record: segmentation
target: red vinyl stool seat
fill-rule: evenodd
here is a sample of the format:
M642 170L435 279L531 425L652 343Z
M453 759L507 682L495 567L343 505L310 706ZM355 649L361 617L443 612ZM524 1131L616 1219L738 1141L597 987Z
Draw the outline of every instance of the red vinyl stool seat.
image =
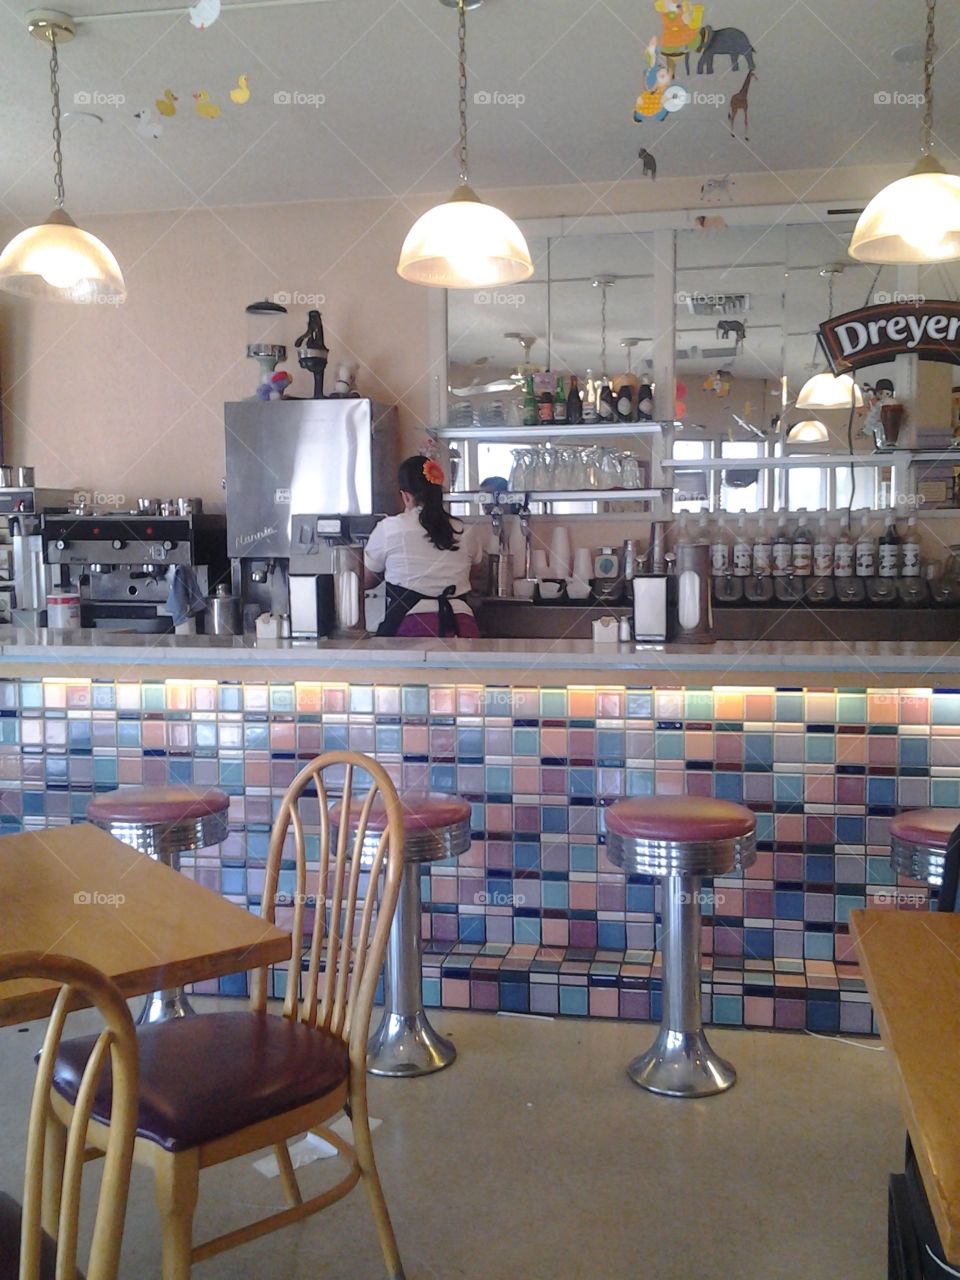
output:
M421 918L422 914L421 864L456 857L468 851L471 845L471 806L458 796L432 792L409 792L399 797L403 812L405 864L396 912L389 937L384 978L384 1013L380 1025L369 1041L367 1063L370 1073L388 1076L421 1076L441 1069L454 1061L457 1052L453 1044L434 1030L423 1007ZM360 852L365 864L376 854L381 834L386 828L386 809L379 795L372 805ZM330 812L332 825L340 827L343 807L335 803ZM356 802L350 810L351 832L355 829L362 806Z
M87 805L86 815L89 821L144 854L178 871L182 854L222 843L228 835L229 796L221 790L180 785L127 787L94 796ZM193 1012L181 988L171 988L151 993L137 1021L141 1025L188 1016Z
M628 1073L638 1085L656 1093L679 1097L701 1097L722 1092L736 1083L735 1068L715 1053L704 1036L700 1003L701 877L721 876L747 867L756 859L755 817L748 808L726 801L694 796L656 796L631 798L614 804L605 813L607 858L627 874L663 877L660 947L663 965L661 1026L653 1046L629 1065Z

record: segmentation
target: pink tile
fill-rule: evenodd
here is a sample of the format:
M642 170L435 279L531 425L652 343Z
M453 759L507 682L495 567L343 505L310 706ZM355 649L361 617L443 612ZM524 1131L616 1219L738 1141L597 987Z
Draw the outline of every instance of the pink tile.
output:
M619 1011L619 991L615 988L591 987L589 995L589 1011L591 1016L617 1018Z
M486 825L488 831L503 832L513 832L513 821L512 806L508 804L487 804L486 809Z
M691 772L687 776L686 794L709 797L713 795L713 778L711 773L705 772Z
M556 919L544 918L542 922L542 940L545 945L559 947L564 947L568 946L569 934L568 921L564 919Z
M568 773L566 768L558 767L544 767L541 771L541 785L544 795L568 795Z
M774 902L772 890L752 889L747 889L744 894L744 916L751 918L772 918L774 913Z
M584 881L571 881L569 885L569 902L571 910L597 911L597 899L596 882Z
M403 727L402 742L404 755L429 755L429 733L426 725L416 725L408 724Z
M744 1025L750 1027L774 1027L774 998L755 996L744 996Z
M739 734L721 732L716 734L715 739L716 759L718 763L742 765L743 759L743 739Z
M543 728L541 732L541 757L566 758L568 753L567 748L567 730L559 728Z
M597 716L601 718L624 718L624 692L620 690L599 690L597 696Z
M460 686L457 690L457 714L463 716L477 716L482 714L484 701L482 689L474 687ZM398 697L398 708L399 706L399 691L397 691Z
M862 765L867 763L867 736L859 734L839 734L837 738L836 752L837 756L837 764L852 765Z
M524 688L513 690L513 716L518 719L539 719L539 692L535 689Z
M744 896L749 900L750 894L745 895L743 890L731 888L724 885L715 885L713 891L714 897L713 916L740 916L744 914ZM751 911L745 914L759 914Z
M514 764L513 770L514 792L519 795L536 795L540 789L540 769L534 765L522 765Z
M466 979L443 978L441 985L441 997L444 1007L461 1008L465 1009L470 1007L470 981Z
M668 770L661 768L656 771L655 779L655 790L657 795L680 795L685 794L685 774L679 770Z
M296 725L292 722L273 722L270 726L270 737L271 749L275 751L286 751L293 752L296 748Z
M761 880L768 881L773 879L774 854L770 851L759 851L754 861L744 874L746 880Z
M430 688L429 699L430 714L434 716L451 716L455 714L456 700L456 690L452 687L435 686Z
M442 876L433 875L430 882L430 892L431 900L436 903L450 904L458 902L458 877L446 875Z
M843 805L863 805L865 801L865 779L861 777L839 776L836 780L836 795L837 803Z
M804 781L805 798L807 803L830 804L834 803L834 789L835 779L833 773L821 775L808 775Z
M683 719L683 695L681 690L659 689L655 691L655 719L678 721Z
M943 736L938 730L931 736L930 751L931 764L937 766L950 766L955 767L960 765L960 738Z
M747 773L744 777L744 799L749 804L771 804L773 797L773 778L772 774L754 773Z
M912 694L908 695L901 695L900 704L900 724L928 724L930 720L930 714L931 698L929 694Z
M803 816L799 814L780 814L775 816L775 825L776 839L778 843L803 843Z
M897 762L898 740L893 736L874 736L869 739L868 754L868 761L871 766L896 766ZM958 739L956 757L951 763L960 763L960 740Z

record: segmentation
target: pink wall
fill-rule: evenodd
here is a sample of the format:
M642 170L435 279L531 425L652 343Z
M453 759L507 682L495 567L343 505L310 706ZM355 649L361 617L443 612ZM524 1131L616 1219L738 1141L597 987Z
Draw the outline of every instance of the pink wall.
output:
M90 488L126 496L196 494L215 507L222 504L223 444L222 403L252 393L256 367L244 358L246 304L279 291L324 294L323 312L331 358L351 356L360 362L360 390L398 406L405 447L421 445L431 379L438 371L427 368L427 291L400 281L394 270L399 247L416 214L433 202L423 197L415 202L387 200L264 205L102 217L89 224L112 248L125 270L129 298L122 308L75 308L53 304L27 304L0 294L0 355L7 457L34 466L42 485ZM699 179L660 179L657 183L633 181L597 187L575 186L486 193L518 217L693 207L699 205ZM826 174L749 175L736 179L737 203L780 203L788 199L824 200L878 189L891 173L850 169ZM307 303L291 307L287 343L302 332ZM309 383L292 360L293 394L307 394ZM18 228L0 226L4 239Z

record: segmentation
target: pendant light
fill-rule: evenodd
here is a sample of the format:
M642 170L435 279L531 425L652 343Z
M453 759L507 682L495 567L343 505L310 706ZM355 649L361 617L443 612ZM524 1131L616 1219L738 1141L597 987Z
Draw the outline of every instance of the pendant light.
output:
M398 274L412 283L445 288L480 289L512 284L530 278L534 269L525 238L517 225L503 211L481 201L469 184L467 145L467 109L466 8L475 8L481 0L440 0L448 7L458 7L459 25L460 182L448 201L433 208L416 221L404 241L397 268Z
M786 436L786 443L815 444L826 443L829 439L829 433L824 423L815 419L808 419L792 425L788 430Z
M65 210L62 165L59 84L58 43L70 42L75 36L75 22L66 14L53 11L37 11L28 17L29 34L49 43L53 130L56 206L44 222L20 232L6 246L0 256L0 288L23 297L80 303L119 302L125 298L125 285L119 265L110 250L96 237L78 227Z
M933 121L933 82L935 54L935 0L927 0L927 19L924 52L924 109L921 142L921 158L909 174L887 186L872 199L858 220L849 249L850 256L862 262L884 264L924 264L960 258L960 176L948 173L932 153Z
M802 387L796 401L796 407L819 410L861 408L864 402L862 392L849 374L836 376L828 372L812 375ZM820 275L828 280L828 318L833 316L834 308L834 279L844 271L843 263L834 263L826 266L820 270ZM815 354L818 345L815 341Z

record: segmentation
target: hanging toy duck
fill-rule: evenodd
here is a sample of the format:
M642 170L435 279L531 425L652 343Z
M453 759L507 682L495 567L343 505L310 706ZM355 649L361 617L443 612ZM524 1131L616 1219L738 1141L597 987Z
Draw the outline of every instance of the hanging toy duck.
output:
M237 105L242 105L248 102L250 97L250 92L248 78L245 74L239 74L237 84L238 86L230 91L230 97L232 102Z
M155 99L155 105L158 112L164 116L169 117L176 116L178 99L171 89L167 88L164 92L162 98Z
M667 118L669 107L664 105L664 96L671 84L673 77L670 68L659 61L657 37L652 37L644 53L648 66L644 76L644 90L637 99L634 112L634 120L640 124L646 119L662 121Z
M214 119L218 118L220 114L220 107L210 101L209 94L207 90L201 90L194 93L193 97L195 101L195 109L198 115L205 118Z

